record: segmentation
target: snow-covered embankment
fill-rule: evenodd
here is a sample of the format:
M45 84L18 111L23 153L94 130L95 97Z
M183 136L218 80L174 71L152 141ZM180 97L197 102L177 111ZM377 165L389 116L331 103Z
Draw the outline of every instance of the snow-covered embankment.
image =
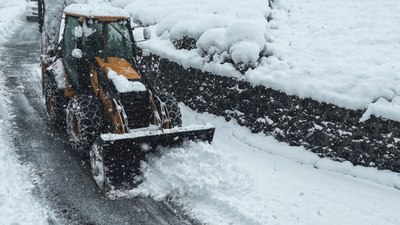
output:
M368 119L371 114L385 118L400 121L398 112L400 89L398 84L400 80L400 55L397 51L400 47L399 14L400 6L396 0L388 0L381 4L371 0L364 1L328 0L323 2L316 0L301 0L273 1L271 10L267 0L235 1L222 0L218 1L206 0L202 1L186 0L156 1L134 0L114 0L112 4L127 9L134 20L150 26L153 36L151 40L139 44L140 47L148 49L154 54L178 63L186 68L190 67L224 76L242 77L253 84L258 84L304 98L309 98L322 102L331 103L344 108L368 110L362 120Z
M6 78L6 74L0 71L0 225L43 225L47 224L45 210L32 195L31 191L33 188L32 180L33 178L30 174L29 168L21 164L15 151L12 140L11 132L13 128L11 121L13 116L10 110L11 103L9 99L9 92L5 86ZM25 6L25 0L12 1L0 0L0 31L0 55L1 53L1 45L7 41L9 35L15 30L15 26L21 23L23 11Z

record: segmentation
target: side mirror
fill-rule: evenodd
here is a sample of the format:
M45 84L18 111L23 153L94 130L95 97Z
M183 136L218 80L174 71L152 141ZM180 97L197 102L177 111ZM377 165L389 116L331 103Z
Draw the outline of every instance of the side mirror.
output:
M147 27L146 26L143 30L143 36L145 40L147 40L151 39L151 32L149 28Z
M83 54L81 49L73 49L71 53L73 57L80 59L82 58Z

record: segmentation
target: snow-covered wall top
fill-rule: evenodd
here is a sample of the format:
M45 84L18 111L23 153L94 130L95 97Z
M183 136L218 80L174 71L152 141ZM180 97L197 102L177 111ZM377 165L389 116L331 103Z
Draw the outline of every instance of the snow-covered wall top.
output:
M247 80L254 84L258 84L304 98L309 98L352 109L374 108L368 112L390 119L400 120L397 111L388 109L399 109L399 104L394 100L400 96L400 29L396 29L400 21L400 5L397 0L386 0L384 4L371 0L327 0L323 1L313 0L297 0L273 1L271 10L267 0L217 0L114 0L112 4L127 9L134 20L146 25L150 25L153 33L152 39L138 45L162 57L175 61L187 68L192 67L223 76L232 76Z

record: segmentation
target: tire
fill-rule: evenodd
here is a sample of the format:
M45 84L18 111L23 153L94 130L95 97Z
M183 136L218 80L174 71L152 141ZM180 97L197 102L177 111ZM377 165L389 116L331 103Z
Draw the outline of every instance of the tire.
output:
M173 127L178 127L182 126L182 117L180 109L178 103L178 101L171 95L163 92L163 93L158 94L159 99L164 103L167 109L170 116L171 122Z
M74 96L69 103L67 109L67 129L70 139L72 145L74 149L79 155L85 159L89 159L89 152L91 147L96 139L100 133L104 132L106 122L105 117L105 113L101 103L95 96L85 94Z
M100 190L106 193L112 190L118 189L119 190L127 190L136 187L143 181L139 176L140 172L140 164L141 160L136 160L135 149L127 149L126 146L120 146L123 148L116 148L105 145L108 147L103 147L104 142L95 142L90 149L90 163L93 177Z
M50 77L46 75L43 82L43 91L45 99L45 104L48 118L54 126L61 128L61 127L65 127L66 121L66 110L68 103L68 98L64 96L64 91L57 88L56 82L55 82L54 78Z
M94 143L91 148L90 151L90 161L92 173L94 179L99 188L105 193L113 189L113 187L106 174L103 158L103 148L96 143Z

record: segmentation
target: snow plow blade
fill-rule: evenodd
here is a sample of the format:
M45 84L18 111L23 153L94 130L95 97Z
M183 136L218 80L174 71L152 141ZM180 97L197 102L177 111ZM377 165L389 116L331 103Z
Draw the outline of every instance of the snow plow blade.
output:
M215 128L210 125L190 125L192 126L160 130L146 130L136 129L127 134L104 134L99 137L93 146L91 152L91 161L93 173L96 181L99 186L103 191L107 191L111 189L123 189L135 187L141 181L137 178L140 174L140 165L141 161L145 160L146 155L150 153L154 153L159 146L167 147L179 145L185 141L190 140L206 141L211 143L214 135Z

